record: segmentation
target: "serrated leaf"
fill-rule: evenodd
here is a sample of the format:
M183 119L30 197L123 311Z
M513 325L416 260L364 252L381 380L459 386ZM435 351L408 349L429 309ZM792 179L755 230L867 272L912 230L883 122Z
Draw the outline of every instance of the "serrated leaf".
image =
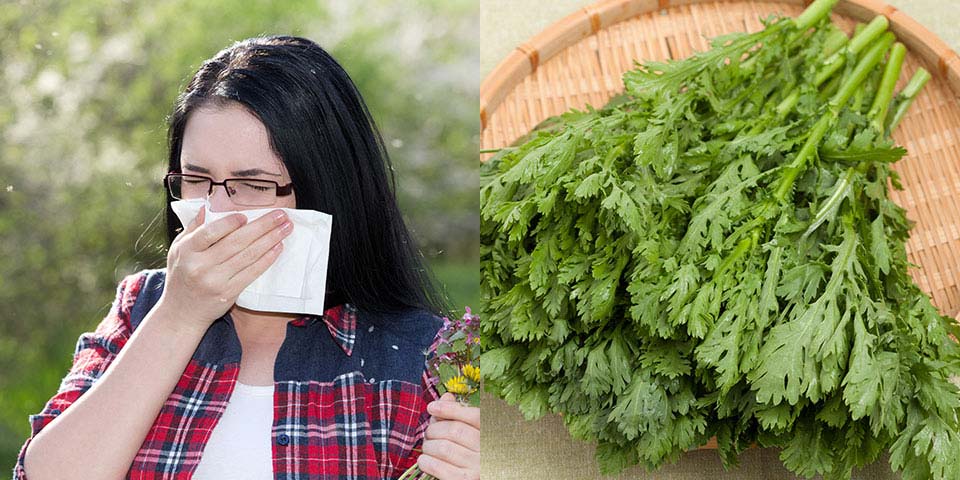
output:
M624 434L628 440L633 440L646 431L659 427L669 414L669 406L665 392L644 375L635 375L627 389L619 398L615 406L609 415L609 421L614 422L620 432Z

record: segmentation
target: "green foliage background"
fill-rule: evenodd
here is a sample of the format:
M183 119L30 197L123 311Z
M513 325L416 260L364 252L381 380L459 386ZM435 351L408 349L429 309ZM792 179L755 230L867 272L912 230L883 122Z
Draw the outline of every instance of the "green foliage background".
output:
M236 40L262 34L292 34L310 37L333 54L355 80L382 131L395 166L401 207L421 247L455 307L478 306L478 211L477 178L479 55L474 41L478 2L470 0L270 1L25 0L0 3L0 176L0 456L10 467L29 432L28 415L39 411L69 367L77 335L94 327L109 309L118 280L130 272L165 265L162 178L166 161L166 120L177 94L202 61Z

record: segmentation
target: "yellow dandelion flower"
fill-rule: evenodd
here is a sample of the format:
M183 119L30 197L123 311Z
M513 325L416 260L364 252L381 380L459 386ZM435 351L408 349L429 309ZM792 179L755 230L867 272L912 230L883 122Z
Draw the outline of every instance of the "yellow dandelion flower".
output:
M466 379L462 376L455 376L445 382L445 386L448 391L455 394L465 395L470 393L470 389L466 383Z
M468 364L463 367L462 373L476 384L480 381L480 369L472 364Z

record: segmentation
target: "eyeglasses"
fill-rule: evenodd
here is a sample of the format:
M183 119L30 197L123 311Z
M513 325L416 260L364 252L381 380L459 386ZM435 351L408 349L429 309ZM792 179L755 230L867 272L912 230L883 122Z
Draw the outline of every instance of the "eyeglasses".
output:
M203 176L170 172L165 177L165 183L169 192L174 199L183 200L202 198L212 194L214 185L222 185L230 198L236 205L251 206L268 206L274 204L277 196L287 196L293 192L293 183L281 186L276 182L268 180L240 178L228 178L221 182L214 182L211 178Z

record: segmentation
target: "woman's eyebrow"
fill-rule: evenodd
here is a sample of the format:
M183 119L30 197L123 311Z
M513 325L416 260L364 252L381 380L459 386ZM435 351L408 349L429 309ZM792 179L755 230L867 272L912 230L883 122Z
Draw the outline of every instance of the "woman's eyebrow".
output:
M276 173L268 172L258 168L242 170L230 172L233 175L243 177L253 176L261 174L265 174L279 177L283 175ZM190 170L202 173L211 174L210 170L205 168L187 163L183 165L186 170Z
M254 176L260 174L264 174L281 177L280 173L274 173L265 171L259 168L253 168L255 169L250 169L230 172L232 173L230 174L242 177L247 176Z
M211 172L208 169L187 163L183 165L185 170L189 170L196 171L196 172L209 174Z

